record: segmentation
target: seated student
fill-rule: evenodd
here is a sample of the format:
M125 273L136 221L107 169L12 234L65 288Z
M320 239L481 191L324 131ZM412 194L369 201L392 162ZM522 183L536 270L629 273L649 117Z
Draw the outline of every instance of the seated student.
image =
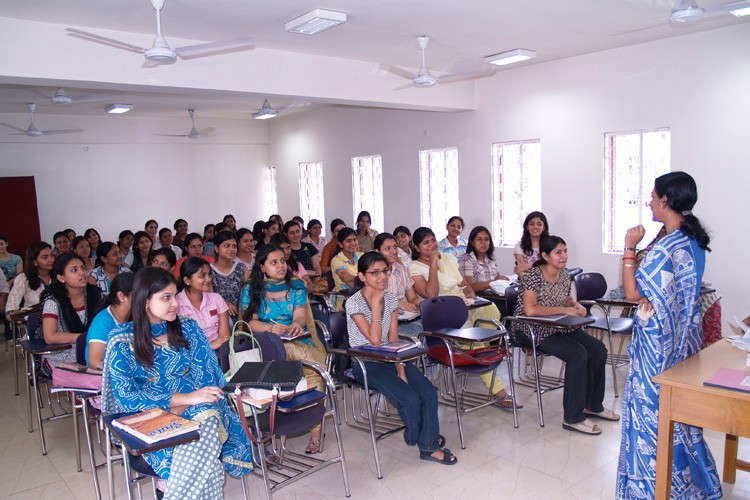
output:
M146 267L150 267L153 247L153 244L150 235L144 231L139 231L134 234L134 239L133 262L130 268L132 272L136 272L141 269Z
M262 220L259 220L254 223L252 231L253 235L253 238L255 242L255 249L259 248L258 247L258 243L263 239L263 231L266 221Z
M398 247L398 254L401 261L408 270L412 260L413 247L412 242L412 236L411 232L407 227L402 225L395 228L393 234L396 240Z
M269 222L273 221L278 225L279 229L279 230L284 226L284 222L282 218L279 214L274 214L269 217Z
M297 221L293 219L284 225L284 231L290 241L292 253L297 261L301 263L311 277L321 276L320 260L320 256L317 250L312 244L302 242L302 228Z
M381 233L375 238L374 245L376 251L385 257L389 265L389 273L387 284L387 291L397 299L399 311L418 311L419 299L414 289L414 282L408 269L399 261L398 250L395 238L390 233ZM418 336L423 330L421 320L414 320L409 322L398 324L398 332Z
M563 399L563 428L587 434L600 434L603 430L586 418L591 416L614 421L619 420L620 416L602 406L605 388L607 350L601 341L585 333L582 329L568 330L544 326L534 326L539 351L557 357L566 363ZM565 268L568 259L566 243L562 238L550 235L540 242L540 258L521 280L515 315L538 316L565 314L584 317L588 311L571 297L571 279ZM527 336L526 330L518 326L517 335Z
M214 252L213 239L215 235L215 224L208 224L204 226L203 241L203 255L213 258Z
M172 268L172 272L176 279L180 280L180 273L181 267L185 260L190 257L201 257L210 264L214 262L214 259L203 255L203 241L201 236L197 233L190 233L184 237L184 243L188 253L184 256L176 260L174 267Z
M159 248L168 248L172 250L177 258L182 258L182 250L177 246L173 244L173 238L172 231L168 228L164 227L159 230L159 240L160 244Z
M89 272L94 269L95 265L95 260L90 257L91 253L90 249L90 245L87 239L83 236L77 236L72 240L71 247L71 251L83 259L85 268Z
M63 254L71 252L71 242L65 234L61 231L58 232L53 235L53 243L54 247L53 254L56 257Z
M437 240L431 229L424 227L420 227L414 233L413 237L414 249L413 260L410 267L415 290L420 297L427 298L450 295L460 297L465 300L476 296L474 292L459 271L457 260L452 254L439 252ZM486 372L479 377L487 388L496 390L494 394L498 399L495 404L499 407L511 411L513 406L512 396L506 392L504 382L497 376L493 377L492 372ZM466 326L473 326L474 322L479 318L500 320L500 312L494 304L489 304L485 306L469 310ZM470 343L457 343L461 348L466 349L470 348ZM473 347L485 347L484 343L473 343ZM523 408L517 404L516 408Z
M184 240L188 233L188 222L184 219L177 219L173 225L174 229L173 244L178 247L182 251L182 255L186 255L187 251L185 242Z
M7 237L0 235L0 270L4 275L9 286L13 286L13 281L17 275L23 272L23 260L19 255L13 254L8 251L8 241Z
M64 230L63 231L63 232L68 238L72 243L73 239L78 235L76 235L76 231L73 229L69 228Z
M227 228L230 232L235 233L236 231L236 220L234 216L230 214L228 214L223 217L222 221L225 225L226 223Z
M539 249L541 240L549 235L549 228L546 216L541 212L535 211L528 214L524 221L522 237L514 249L515 264L514 271L521 279L525 273L530 270L534 263L539 260Z
M357 273L357 262L362 253L356 251L357 245L357 239L355 231L351 228L344 228L337 234L340 250L331 260L331 267L336 291L347 291L353 288Z
M408 446L418 445L421 459L452 465L458 460L445 445L445 439L439 433L437 390L413 363L387 363L364 361L369 386L384 395L396 407L405 426L404 439ZM376 252L367 252L358 260L357 286L359 290L346 301L348 340L352 347L369 344L378 345L382 343L398 341L397 326L398 301L394 295L386 291L388 279L388 262L384 256ZM353 373L358 382L364 383L364 376L359 363L353 363Z
M97 249L97 266L89 272L88 282L97 286L102 290L102 295L106 297L109 293L112 280L119 274L125 272L132 272L127 268L122 265L122 258L118 247L113 242L102 242Z
M255 240L252 231L246 228L240 228L236 234L238 242L238 248L235 260L245 265L248 271L250 272L254 263L255 247Z
M464 225L463 219L459 216L451 216L446 225L448 233L446 237L439 241L439 251L443 253L447 253L452 255L458 259L466 252L467 242L461 235Z
M356 237L358 245L358 252L365 252L373 250L374 239L377 235L379 233L371 228L371 217L368 211L363 210L358 215L356 221Z
M101 238L97 230L93 228L88 228L84 233L84 237L88 240L91 249L91 253L90 257L94 259L98 257L97 251L101 242Z
M307 238L308 234L307 230L305 228L304 220L301 216L297 215L292 218L292 220L297 222L302 230L302 239Z
M44 341L48 344L74 344L71 348L43 356L42 373L46 376L51 376L51 368L62 362L76 362L76 354L75 343L79 335L87 331L100 305L102 296L99 288L87 282L87 275L81 258L71 253L63 253L56 258L52 271L52 283L45 291L42 296L42 330Z
M326 244L326 239L321 236L322 229L322 225L320 221L316 219L312 219L308 222L307 229L307 235L303 238L303 242L312 244L320 254L323 250Z
M159 227L157 221L152 219L147 221L144 226L144 230L150 237L152 239L153 249L157 249L161 246L158 237L158 229Z
M332 220L330 224L331 234L331 239L324 247L322 251L321 262L321 272L325 274L332 269L330 263L333 257L338 251L339 248L337 236L340 230L347 226L342 220L337 218Z
M177 259L173 251L169 248L162 247L153 252L152 251L151 261L148 267L156 267L172 272L176 264Z
M15 279L7 300L5 309L6 313L6 319L10 320L10 314L20 309L22 302L25 307L31 307L39 304L41 294L51 283L51 272L54 262L51 246L45 242L36 242L28 245L24 265L24 272L19 274Z
M130 320L131 303L130 298L135 276L133 272L118 274L112 282L109 295L105 301L105 307L94 317L87 334L85 356L87 366L98 369L102 368L107 343L110 332L118 326Z
M307 296L307 289L303 281L292 276L283 255L283 251L274 244L262 246L258 251L250 280L242 289L240 304L244 319L248 322L253 331L267 331L278 335L289 334L296 336L309 332L314 335L284 343L287 359L292 360L310 360L325 365L326 354L324 346L317 336ZM321 425L312 429L306 453L315 454L321 452ZM314 387L321 391L325 390L324 382L316 372L305 368L308 387Z
M285 260L289 269L294 276L303 280L309 289L310 279L303 265L298 262L292 251L290 239L284 233L276 233L271 239L271 245L276 245L283 251Z
M119 232L117 245L122 256L122 261L124 266L130 268L132 265L134 258L133 249L132 249L134 241L134 233L128 229Z
M136 276L131 297L133 322L124 323L112 332L106 350L102 400L104 413L136 412L157 407L180 415L184 418L200 422L200 440L142 455L156 474L167 480L163 498L173 499L184 498L222 499L225 471L234 476L242 476L252 469L252 447L238 416L228 407L223 388L226 382L215 355L196 322L177 315L176 282L169 272L155 268L144 268ZM171 467L179 462L180 467Z
M178 315L183 317L192 319L196 321L209 341L212 349L216 350L224 343L229 340L231 333L229 323L228 308L225 301L219 294L213 292L210 265L205 259L195 256L190 256L181 265L180 280L185 288L177 294L178 310Z
M262 246L270 243L270 240L272 236L280 231L281 226L274 220L269 220L264 224L263 231L263 236L257 240L256 245L256 251Z
M500 279L508 280L508 277L500 273L499 268L499 264L493 255L494 251L494 246L490 232L485 226L477 226L471 231L466 249L466 253L459 259L459 269L466 282L470 285L474 292L478 292L486 290L490 288L490 282Z
M214 240L216 251L216 261L210 266L214 292L218 293L226 301L230 316L237 317L240 294L242 288L249 278L250 274L245 266L235 261L237 250L237 242L234 233L227 231L222 231L215 236Z

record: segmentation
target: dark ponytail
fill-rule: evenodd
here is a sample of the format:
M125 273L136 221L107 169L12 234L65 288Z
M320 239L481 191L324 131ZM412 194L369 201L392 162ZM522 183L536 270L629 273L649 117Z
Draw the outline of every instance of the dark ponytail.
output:
M688 237L695 240L701 248L709 251L710 237L698 218L692 214L692 210L698 199L696 182L690 175L684 172L671 172L656 178L654 187L656 194L660 197L666 196L668 207L684 217L680 228Z

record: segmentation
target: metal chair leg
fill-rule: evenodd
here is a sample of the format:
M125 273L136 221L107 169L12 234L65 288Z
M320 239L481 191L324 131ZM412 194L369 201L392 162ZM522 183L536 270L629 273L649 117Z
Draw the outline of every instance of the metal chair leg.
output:
M89 423L88 400L84 398L82 406L82 412L85 429L86 440L88 449L89 459L95 491L96 499L101 500L101 492L97 472L94 453L92 436L91 435Z
M32 375L31 380L37 400L37 423L39 430L42 452L43 455L47 455L47 452L45 439L42 424L41 412L41 408L38 400L40 398L38 389L37 376L35 366L33 362L33 356L29 356Z

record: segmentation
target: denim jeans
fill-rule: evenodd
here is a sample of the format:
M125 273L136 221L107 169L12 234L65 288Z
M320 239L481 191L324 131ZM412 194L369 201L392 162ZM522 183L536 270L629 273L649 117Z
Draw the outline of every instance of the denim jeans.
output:
M605 365L607 357L607 349L601 341L587 334L582 329L578 329L568 333L558 332L554 333L538 344L538 350L547 354L555 356L566 363L565 372L563 400L564 412L564 421L568 423L576 423L585 420L584 407L598 413L604 409L602 404L605 392Z
M405 371L408 384L398 377L395 365L391 363L364 362L367 373L369 387L378 391L395 406L405 426L404 439L407 445L412 446L416 444L420 451L432 453L439 449L438 441L439 433L437 390L433 384L423 375L413 363L405 363ZM362 371L359 364L355 362L353 368L353 372L357 381L364 383Z

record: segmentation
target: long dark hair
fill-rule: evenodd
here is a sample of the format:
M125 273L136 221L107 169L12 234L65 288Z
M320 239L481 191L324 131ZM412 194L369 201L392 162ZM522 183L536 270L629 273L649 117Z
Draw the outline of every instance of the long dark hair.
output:
M278 247L281 249L281 245L284 243L291 245L290 240L286 234L282 233L275 233L271 238L269 243ZM293 252L290 252L290 256L287 260L288 267L292 273L298 269L299 263L295 256Z
M384 255L376 251L368 251L361 256L358 261L358 273L354 282L354 292L358 291L364 287L364 283L359 277L359 273L365 274L368 269L376 262L381 262L388 266L389 266L387 259Z
M51 283L42 295L41 302L47 295L52 295L60 301L68 298L68 292L64 284L58 278L58 276L63 276L67 265L73 260L78 260L82 266L86 264L81 257L76 254L70 253L66 253L64 254L60 254L55 260L51 272Z
M540 257L532 266L537 267L548 263L544 257L543 258L543 253L550 254L559 244L568 245L561 237L553 235L549 235L541 240L539 249Z
M372 218L368 210L362 210L358 215L355 222L356 234L359 232L358 223L365 217L369 218L370 224L372 224Z
M51 245L40 240L39 242L35 242L29 245L26 252L26 258L24 262L24 273L27 279L29 287L32 291L37 289L43 284L39 276L38 269L34 261L38 258L40 253L45 249L52 249Z
M139 245L139 241L143 238L147 238L151 243L149 253L146 257L148 265L149 263L150 265L151 255L153 252L153 242L150 237L148 233L144 231L137 231L134 235L134 241L133 245L134 249L133 250L134 260L138 260L142 259L140 252ZM148 221L151 222L156 222L154 221Z
M283 250L277 245L272 243L264 245L258 250L252 270L249 283L250 289L250 301L244 315L245 321L250 321L255 313L257 313L265 293L265 277L261 266L263 266L271 253L277 251L281 252L283 257ZM289 285L292 279L291 267L287 266L287 271L283 280Z
M146 308L146 301L155 294L165 289L170 284L176 286L176 280L172 274L160 268L147 267L142 269L136 274L131 295L131 313L133 325L134 341L133 347L136 361L143 366L149 369L153 367L154 349L150 320ZM169 346L189 348L189 342L183 337L179 317L167 323L167 335Z
M383 232L385 233L379 233L375 238L373 242L373 248L378 252L387 239L392 239L395 241L395 237L392 234Z
M402 233L406 234L409 238L409 255L413 254L414 250L414 246L412 240L412 234L410 230L406 226L400 225L394 229L393 234L396 238L398 234Z
M466 253L472 253L475 257L479 257L476 254L476 250L473 243L476 238L481 232L485 232L489 237L489 247L486 253L486 255L490 260L494 260L493 254L494 252L494 243L490 231L484 226L475 226L471 231L469 237L467 246Z
M417 248L420 243L428 236L436 237L434 233L430 228L424 227L420 227L414 231L412 242L413 240L412 260L419 260L420 254Z
M657 195L667 197L667 203L670 208L684 217L680 229L689 237L697 241L700 247L711 252L709 247L710 237L698 218L691 211L698 199L697 188L695 181L688 173L678 171L665 174L659 177L655 181L654 189Z
M531 220L538 217L544 224L544 229L540 237L540 246L542 240L549 235L549 225L546 217L541 211L534 211L529 213L525 219L523 225L523 234L521 240L521 248L524 254L529 255L533 254L532 242L530 233L528 229L528 225Z
M346 227L341 229L337 235L337 240L339 244L335 252L334 251L334 256L341 252L343 250L341 246L346 238L352 235L357 235L356 231L352 228Z
M108 242L100 242L96 250L97 257L95 262L95 266L103 266L104 264L102 259L114 248L118 248L119 249L115 243L107 241Z
M105 299L102 305L101 310L105 309L106 307L119 305L121 302L117 292L122 292L126 297L130 297L131 295L135 278L135 273L129 272L125 272L117 275L112 281L109 294ZM130 311L129 311L125 320L126 321L130 321Z

